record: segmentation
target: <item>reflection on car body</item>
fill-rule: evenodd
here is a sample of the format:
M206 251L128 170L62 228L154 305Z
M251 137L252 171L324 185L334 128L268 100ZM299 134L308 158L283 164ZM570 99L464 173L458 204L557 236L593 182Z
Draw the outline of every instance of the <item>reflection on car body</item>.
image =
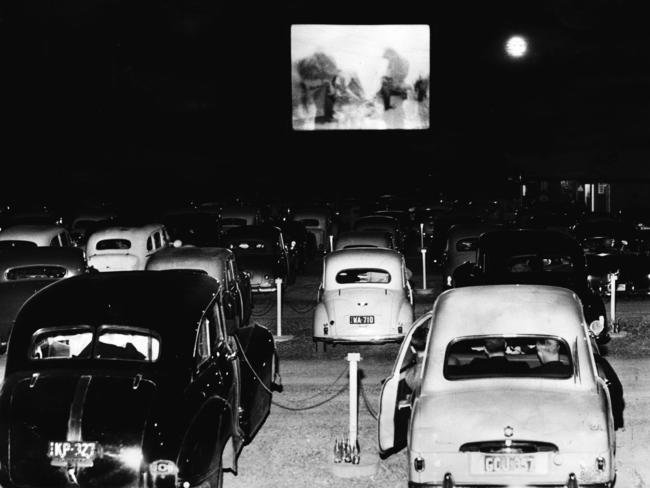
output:
M597 352L593 349L578 297L568 289L538 285L491 285L448 290L438 297L430 314L417 320L403 343L392 372L382 387L379 421L379 447L384 457L408 446L409 487L456 486L612 486L615 479L615 426L610 390L596 363ZM406 382L413 356L411 344L416 335L425 336L424 358L414 381ZM501 342L500 354L487 354L489 342ZM552 361L543 351L553 343L555 355Z
M0 399L0 483L4 488L54 486L154 487L221 486L223 469L236 470L241 447L251 441L269 413L271 380L275 347L270 332L262 327L227 328L222 309L222 291L217 281L201 272L187 270L96 273L60 281L31 298L19 313L9 344L4 385Z
M401 341L413 321L413 297L403 256L395 250L373 248L338 250L327 255L323 262L323 275L319 290L319 300L314 314L313 331L314 342L331 343L381 343Z

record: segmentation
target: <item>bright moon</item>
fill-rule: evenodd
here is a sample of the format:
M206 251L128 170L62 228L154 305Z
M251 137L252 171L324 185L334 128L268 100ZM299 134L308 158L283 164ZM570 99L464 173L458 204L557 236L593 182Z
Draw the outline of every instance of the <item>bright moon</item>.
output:
M526 39L520 36L514 36L509 38L506 44L505 49L509 56L517 58L524 56L527 52L528 46Z

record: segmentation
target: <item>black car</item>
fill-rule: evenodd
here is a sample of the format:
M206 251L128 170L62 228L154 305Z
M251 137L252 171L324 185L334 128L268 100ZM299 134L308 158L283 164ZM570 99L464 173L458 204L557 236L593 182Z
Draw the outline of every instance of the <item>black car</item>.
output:
M179 240L184 244L188 244L203 247L218 246L221 235L221 226L217 217L194 209L170 211L162 217L162 221L170 237L171 241Z
M279 221L276 225L281 229L286 246L287 245L290 262L295 273L302 273L306 270L308 263L315 259L318 250L315 235L308 231L304 223L289 219Z
M102 487L221 487L224 469L236 471L238 455L243 445L251 441L269 413L275 352L272 334L258 325L229 331L223 318L220 285L204 272L184 270L98 273L61 280L32 297L20 311L9 341L5 378L0 399L0 483L4 488L56 486Z
M282 279L283 285L292 284L295 280L295 275L292 271L289 260L288 250L281 231L278 227L265 224L261 225L236 227L228 231L223 241L223 246L233 251L240 269L249 273L251 286L254 293L273 292L277 291L276 278Z
M586 255L588 279L591 286L594 290L602 294L609 294L611 290L609 276L613 273L617 274L616 285L616 292L627 294L648 293L650 289L650 257L647 252L643 232L622 221L614 220L602 220L593 222L576 227L575 234Z
M606 310L602 298L588 286L585 257L580 246L572 237L558 231L517 229L492 231L482 234L478 239L475 263L467 263L456 268L453 281L456 287L474 285L501 284L538 284L565 287L574 291L582 302L585 318L593 331L599 344L606 344L610 338Z

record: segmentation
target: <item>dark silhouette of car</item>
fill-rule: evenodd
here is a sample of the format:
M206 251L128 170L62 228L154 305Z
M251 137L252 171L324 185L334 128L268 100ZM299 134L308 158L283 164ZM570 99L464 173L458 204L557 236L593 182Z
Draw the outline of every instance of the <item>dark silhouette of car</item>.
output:
M575 292L582 302L585 318L599 345L607 343L610 338L606 310L601 296L593 291L588 285L584 253L574 238L561 232L546 230L515 229L493 231L482 234L479 238L476 250L476 262L459 266L453 274L453 282L456 287L475 285L500 284L533 284L557 286L567 288Z
M275 292L277 288L275 280L278 278L282 279L284 285L291 284L295 279L290 266L288 251L281 230L277 227L265 224L265 225L235 227L228 232L223 241L223 246L234 252L240 269L247 271L250 275L251 286L254 293Z
M223 317L222 290L217 281L203 272L186 270L95 273L59 281L31 298L19 313L9 344L4 384L0 398L0 483L4 488L53 486L142 487L221 486L224 470L236 470L238 454L253 438L269 413L275 352L273 339L269 331L259 326L229 329Z

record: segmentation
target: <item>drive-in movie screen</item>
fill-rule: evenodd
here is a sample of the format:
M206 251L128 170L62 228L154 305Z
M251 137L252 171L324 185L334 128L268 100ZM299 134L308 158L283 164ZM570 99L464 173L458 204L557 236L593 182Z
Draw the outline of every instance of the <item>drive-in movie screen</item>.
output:
M429 127L430 34L428 25L303 25L291 25L292 109L292 125L294 130L346 130L425 129Z

